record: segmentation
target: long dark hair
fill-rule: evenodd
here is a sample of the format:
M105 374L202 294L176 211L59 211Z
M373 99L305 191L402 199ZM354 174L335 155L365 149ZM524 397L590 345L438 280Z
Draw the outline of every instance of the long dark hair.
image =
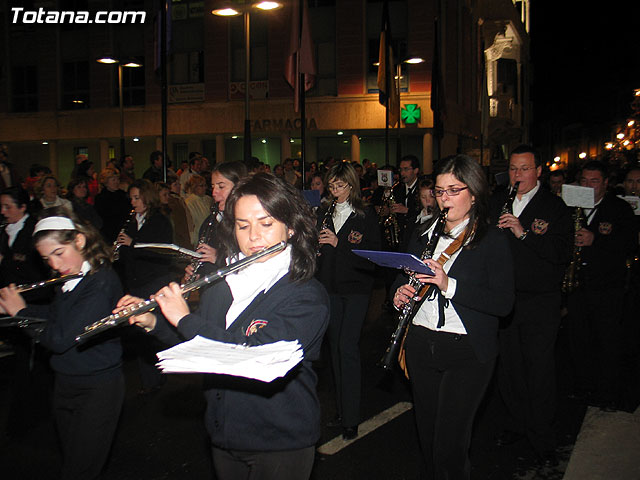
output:
M475 199L469 212L469 223L463 239L463 245L467 248L473 248L486 232L489 225L489 187L484 172L478 163L470 157L463 155L456 155L445 158L438 162L434 175L437 183L437 176L445 174L452 174L456 179L465 184L468 188L469 192ZM440 211L437 201L436 203L433 220L424 225L426 229L438 218Z
M240 179L227 199L225 207L225 215L220 226L220 240L222 245L221 252L224 257L231 257L237 255L240 250L234 233L235 221L235 205L239 198L246 196L255 195L266 212L272 217L285 225L294 232L288 242L292 247L291 263L289 271L292 281L311 279L315 272L318 238L313 215L307 203L298 189L279 178L269 173L257 173Z
M112 249L107 246L102 236L97 229L88 223L84 222L76 215L63 207L53 207L42 210L39 215L38 220L50 217L65 217L70 219L74 224L76 228L73 230L43 230L38 232L33 235L34 245L46 238L51 238L62 244L71 244L75 239L79 233L85 234L86 240L85 245L80 251L83 257L91 266L91 273L95 273L96 270L111 263L112 257Z

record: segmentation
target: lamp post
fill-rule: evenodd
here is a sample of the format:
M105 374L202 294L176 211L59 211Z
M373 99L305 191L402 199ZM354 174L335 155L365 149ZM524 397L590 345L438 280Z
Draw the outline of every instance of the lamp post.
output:
M99 63L106 64L117 64L118 68L118 96L119 100L120 132L120 157L124 156L125 152L124 121L123 94L123 67L130 68L137 68L142 66L141 63L134 61L127 61L123 62L111 56L105 56L95 60Z
M243 157L245 161L249 161L251 157L251 131L250 108L250 93L249 89L250 79L250 64L251 60L250 53L250 14L251 8L256 8L265 11L278 9L282 7L282 3L271 1L260 1L253 3L249 2L240 4L233 3L229 4L221 5L220 8L214 9L211 13L217 16L228 17L243 15L244 31L244 44L245 54L244 58L245 68L245 85L244 128L243 147L244 145Z

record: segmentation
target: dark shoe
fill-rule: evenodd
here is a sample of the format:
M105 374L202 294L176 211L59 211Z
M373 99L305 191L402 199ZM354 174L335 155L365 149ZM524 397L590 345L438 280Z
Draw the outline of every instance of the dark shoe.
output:
M358 426L353 426L355 427L343 427L343 432L342 436L344 440L350 440L355 439L358 435Z
M553 451L546 451L539 455L538 461L541 466L545 468L553 468L558 466L559 462L555 452Z
M329 427L338 427L342 426L342 417L338 415L337 415L334 417L326 423L326 426Z
M520 433L508 430L506 430L499 434L496 440L496 445L500 447L507 446L514 444L523 439L524 435Z

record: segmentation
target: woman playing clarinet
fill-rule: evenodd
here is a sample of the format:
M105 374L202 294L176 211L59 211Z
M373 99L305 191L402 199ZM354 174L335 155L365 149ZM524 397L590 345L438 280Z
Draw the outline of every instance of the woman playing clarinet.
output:
M470 479L469 449L474 417L491 378L498 350L497 340L498 318L509 312L514 299L513 268L508 244L498 230L488 222L488 186L481 167L469 157L460 155L439 161L433 194L437 202L433 220L417 230L408 246L409 252L419 256L433 231L441 210L448 209L443 235L438 242L432 258L424 261L436 275L415 274L419 281L432 287L416 305L417 311L408 330L404 346L407 369L413 393L415 417L421 449L428 479ZM398 310L416 294L416 289L406 282L406 276L399 276L392 303Z

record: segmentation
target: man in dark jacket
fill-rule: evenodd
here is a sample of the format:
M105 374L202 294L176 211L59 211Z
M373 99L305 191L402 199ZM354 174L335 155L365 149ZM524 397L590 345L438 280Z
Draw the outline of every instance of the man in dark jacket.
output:
M624 303L625 283L627 271L626 262L635 250L638 241L634 223L635 219L630 205L607 191L608 183L606 166L597 160L586 163L581 173L580 184L594 189L595 207L584 211L586 223L575 234L575 244L580 250L581 255L578 276L579 287L569 295L567 302L569 313L569 336L576 377L575 394L591 403L607 409L615 409L619 400L620 389L621 357L624 334L621 327Z
M506 445L526 437L541 460L546 463L555 464L555 436L552 426L555 409L555 370L554 349L560 322L561 284L571 251L572 228L569 210L561 199L542 187L539 180L542 170L541 161L531 147L523 145L515 149L510 156L509 177L512 186L519 182L519 188L511 206L513 213L502 213L508 200L508 189L495 195L491 200L491 217L509 239L514 257L516 285L516 302L511 315L505 319L500 334L499 389L511 418L511 426L498 439L499 445Z

